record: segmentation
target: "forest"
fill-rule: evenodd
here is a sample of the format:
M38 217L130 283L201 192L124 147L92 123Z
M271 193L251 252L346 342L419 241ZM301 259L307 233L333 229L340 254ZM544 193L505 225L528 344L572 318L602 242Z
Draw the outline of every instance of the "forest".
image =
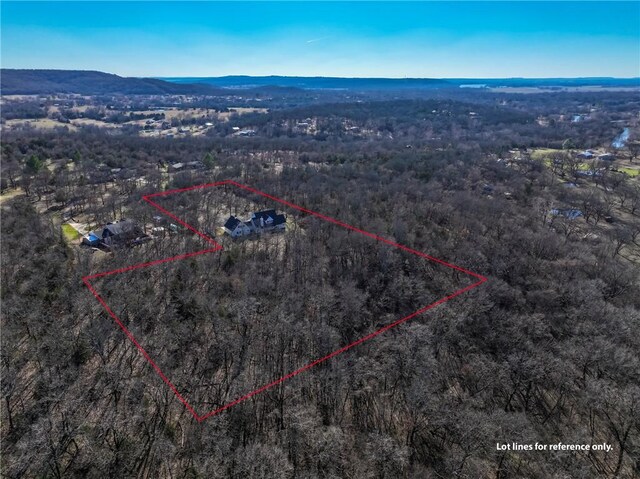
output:
M1 464L4 477L373 478L632 478L640 476L640 202L638 96L627 92L551 92L529 95L480 92L426 93L415 99L374 94L354 101L339 91L332 100L304 96L271 101L269 110L218 118L202 136L142 138L135 129L112 130L91 126L73 130L3 129L1 198L2 368ZM203 249L203 239L164 214L142 199L145 195L230 179L486 277L487 282L203 421L198 422L85 285L82 277ZM158 204L219 242L225 249L92 280L92 285L201 415L476 281L464 274L255 195L214 188L204 194L189 192L158 198ZM109 249L81 246L81 233L69 233L68 225L84 225L88 231L125 218L135 221L153 241ZM269 208L287 215L286 231L235 240L220 229L227 217ZM611 451L501 451L495 444L610 444ZM27 100L10 108L11 118L45 114L52 103L77 99ZM148 101L120 95L111 99L91 98L91 107ZM630 139L621 149L611 145L625 127ZM199 97L188 108L201 107L207 100Z

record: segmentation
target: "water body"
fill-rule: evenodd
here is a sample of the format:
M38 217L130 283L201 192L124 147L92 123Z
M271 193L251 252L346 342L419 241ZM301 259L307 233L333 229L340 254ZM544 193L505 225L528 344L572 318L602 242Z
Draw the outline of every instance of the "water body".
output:
M629 138L630 133L629 128L625 128L622 133L615 138L612 143L612 147L619 149L624 147Z

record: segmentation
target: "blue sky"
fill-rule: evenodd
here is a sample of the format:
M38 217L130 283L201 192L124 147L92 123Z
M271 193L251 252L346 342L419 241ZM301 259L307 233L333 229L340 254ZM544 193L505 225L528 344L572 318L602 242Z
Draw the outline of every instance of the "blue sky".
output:
M640 76L640 2L446 2L309 3L233 2L224 3L190 2L13 2L1 1L1 64L3 68L43 68L100 70L127 76L179 76L266 75L396 77L489 78L517 77Z

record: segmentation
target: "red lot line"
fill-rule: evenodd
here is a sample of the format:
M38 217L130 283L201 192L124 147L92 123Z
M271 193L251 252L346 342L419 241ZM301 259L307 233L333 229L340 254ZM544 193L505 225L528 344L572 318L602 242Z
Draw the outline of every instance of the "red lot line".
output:
M401 324L486 282L488 278L458 266L415 250L321 214L296 205L255 189L231 180L218 182L171 190L143 196L144 200L185 227L201 237L215 247L195 252L184 254L109 271L83 277L83 281L87 287L145 358L198 422L213 416L313 367L387 331ZM185 222L150 199L150 198L223 185L231 185L270 199L297 210L314 216L416 255L469 275L478 280L474 283L461 289L367 335L282 377L203 415L199 415L172 383L133 335L124 325L91 284L90 280L97 278L182 259L223 249L222 245Z

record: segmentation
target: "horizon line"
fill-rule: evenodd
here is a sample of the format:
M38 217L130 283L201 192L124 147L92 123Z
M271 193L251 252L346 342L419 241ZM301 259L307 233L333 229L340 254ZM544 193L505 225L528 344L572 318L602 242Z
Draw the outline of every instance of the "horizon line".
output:
M290 78L312 78L335 79L404 80L568 80L591 79L610 79L633 80L640 80L640 76L588 76L582 75L578 76L540 77L514 76L486 77L474 77L470 76L464 77L408 77L386 76L338 76L328 75L272 74L259 75L241 74L207 75L143 75L127 76L103 70L89 69L57 68L23 68L7 67L1 66L0 71L5 70L40 71L52 71L69 72L73 71L86 72L94 72L115 75L124 78L136 78L165 79L216 78L240 77L253 78L275 78L279 77Z

